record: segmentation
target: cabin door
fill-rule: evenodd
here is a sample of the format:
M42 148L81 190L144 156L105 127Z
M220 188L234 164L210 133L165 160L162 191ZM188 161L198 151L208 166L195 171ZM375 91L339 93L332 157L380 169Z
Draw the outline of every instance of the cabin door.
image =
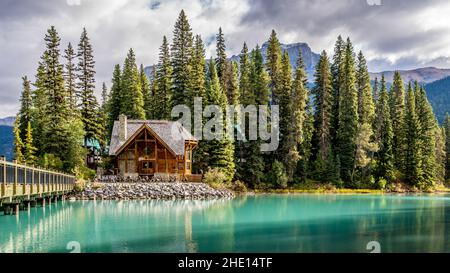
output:
M155 161L153 160L144 160L140 162L139 167L139 173L143 175L147 175L154 174L155 172Z

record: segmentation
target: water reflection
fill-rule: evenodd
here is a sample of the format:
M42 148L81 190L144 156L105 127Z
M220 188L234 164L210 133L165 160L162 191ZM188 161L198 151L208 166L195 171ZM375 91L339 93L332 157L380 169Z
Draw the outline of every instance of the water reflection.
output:
M99 201L61 202L45 207L32 208L28 211L21 211L18 216L0 216L0 252L68 252L66 245L71 241L80 242L81 252L366 252L366 244L370 241L380 241L382 252L450 252L450 197L446 195L439 196L433 195L384 195L378 196L364 195L262 195L242 197L231 200L194 201L190 200L162 201L155 200L141 201Z

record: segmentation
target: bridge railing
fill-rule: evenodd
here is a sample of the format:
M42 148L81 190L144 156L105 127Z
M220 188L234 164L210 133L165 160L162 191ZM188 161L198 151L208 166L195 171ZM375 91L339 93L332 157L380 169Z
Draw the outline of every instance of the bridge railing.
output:
M75 176L60 172L42 169L38 167L20 164L15 161L11 162L6 161L4 157L0 157L0 197L7 197L14 196L39 194L64 191L68 191L72 189L75 183Z

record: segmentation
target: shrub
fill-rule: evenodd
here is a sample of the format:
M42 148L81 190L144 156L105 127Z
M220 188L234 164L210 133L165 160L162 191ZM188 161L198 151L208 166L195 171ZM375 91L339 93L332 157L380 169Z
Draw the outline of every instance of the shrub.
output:
M238 192L247 192L247 188L245 184L241 181L238 180L236 181L232 184L232 187L233 191Z
M381 178L378 179L377 184L378 188L382 190L384 190L385 189L387 184L387 180L381 177Z
M94 179L96 174L95 170L93 170L89 168L86 166L78 166L74 168L74 171L73 171L77 179L82 180L88 180L90 181Z
M214 188L223 188L227 186L228 182L228 178L226 174L219 169L217 168L212 168L214 169L210 169L204 174L203 178L203 182L209 185Z
M269 181L275 185L277 187L281 188L285 188L287 187L288 177L285 170L284 165L280 162L276 160L272 163L272 167L271 171L268 176Z

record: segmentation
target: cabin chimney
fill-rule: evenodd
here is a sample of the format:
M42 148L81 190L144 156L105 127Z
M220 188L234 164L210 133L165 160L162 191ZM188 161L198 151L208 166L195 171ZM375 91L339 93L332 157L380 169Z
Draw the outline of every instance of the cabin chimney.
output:
M120 115L119 116L119 130L118 135L119 133L119 141L126 141L127 135L127 116L126 116L122 114Z

